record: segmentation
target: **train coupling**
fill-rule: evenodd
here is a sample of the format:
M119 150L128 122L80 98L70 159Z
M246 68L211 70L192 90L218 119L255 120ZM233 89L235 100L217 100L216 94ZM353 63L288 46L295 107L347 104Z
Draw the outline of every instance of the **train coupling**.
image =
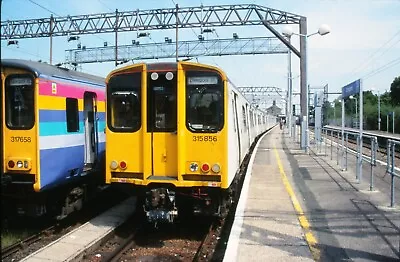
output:
M148 222L162 222L173 223L175 219L178 215L178 211L176 207L175 200L175 192L169 190L165 188L156 188L152 189L146 193L146 198L144 206L144 209Z
M151 210L146 212L147 221L151 223L158 222L162 222L173 223L178 214L178 211L176 210L169 210L171 211L165 210Z

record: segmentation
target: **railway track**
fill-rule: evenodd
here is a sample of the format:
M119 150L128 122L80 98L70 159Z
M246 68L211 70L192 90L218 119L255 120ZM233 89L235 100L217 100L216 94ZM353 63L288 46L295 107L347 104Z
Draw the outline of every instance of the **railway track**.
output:
M53 221L53 223L49 223L46 227L43 224L42 229L37 228L36 232L24 239L1 249L2 257L2 261L7 262L17 261L27 256L52 242L67 233L80 226L112 206L126 198L126 194L121 193L111 189L107 189L100 194L98 198L91 200L91 205L87 205L87 207L77 212L75 212L66 218L60 221ZM24 220L18 225L14 225L14 228L23 227ZM13 228L7 230L9 234L13 234ZM2 235L6 233L3 231ZM2 230L4 230L3 226Z
M378 148L377 153L379 153L381 158L380 160L382 161L386 161L387 152L386 148L387 147L382 145L385 144L385 141L381 142L382 143L378 143ZM357 143L356 138L355 138L351 135L349 135L348 138L348 143L352 144L351 145L350 148L354 150L357 150L356 145L357 147ZM363 147L369 150L371 150L371 146L370 141L367 137L366 140L363 141ZM400 148L396 148L395 154L395 158L398 160L400 160ZM333 141L340 144L341 142L341 138L338 139L337 136L333 136ZM332 137L328 132L328 136L332 138Z
M1 256L3 261L7 258L15 253L24 249L36 242L40 241L43 237L43 236L47 236L52 234L56 227L57 226L53 225L45 229L40 232L33 235L21 241L19 241L11 245L6 247L1 250L2 255Z
M88 254L84 257L83 261L99 261L104 262L127 261L209 261L213 255L221 229L223 225L216 219L206 221L200 218L189 219L177 225L163 225L156 229L148 224L138 222L140 215L137 215L118 228L111 238L103 242L100 248Z

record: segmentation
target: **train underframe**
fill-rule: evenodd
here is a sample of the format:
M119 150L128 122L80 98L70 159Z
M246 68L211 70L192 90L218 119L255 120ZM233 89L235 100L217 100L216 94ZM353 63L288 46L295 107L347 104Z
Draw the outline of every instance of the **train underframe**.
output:
M230 201L232 199L230 190L223 190L215 188L206 188L202 187L185 189L185 188L158 187L150 189L143 194L143 208L148 222L153 223L165 222L168 223L174 223L179 216L185 217L185 215L206 216L210 216L221 217L229 207Z
M207 187L191 187L185 188L181 187L177 188L169 184L151 184L145 188L136 185L134 191L139 195L139 202L143 208L144 213L148 222L156 224L159 223L174 223L180 218L187 218L191 216L200 216L221 218L225 216L235 199L235 191L236 193L239 178L234 180L230 188L226 189Z
M98 191L102 189L101 181L95 182L88 180L91 176L89 175L85 182L78 180L74 183L72 183L42 192L34 192L32 184L20 184L10 183L6 178L6 182L2 184L2 208L7 212L7 216L45 217L61 220L63 219L73 212L81 209L84 203L96 195Z

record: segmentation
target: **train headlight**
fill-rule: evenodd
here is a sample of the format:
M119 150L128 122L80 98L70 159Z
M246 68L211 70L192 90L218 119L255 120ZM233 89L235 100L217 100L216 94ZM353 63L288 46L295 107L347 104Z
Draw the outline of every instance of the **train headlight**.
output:
M17 160L17 168L22 168L23 166L23 162L19 160L18 162Z
M110 167L111 169L115 170L118 166L118 162L114 160L112 162L111 160Z
M121 161L119 165L121 169L126 169L127 167L127 163L125 161Z
M151 79L154 81L158 79L159 76L158 73L154 72L151 74Z
M190 171L192 172L196 172L198 169L199 168L197 163L191 163L190 166Z
M215 173L219 173L220 171L220 166L218 164L214 164L211 169L213 169L211 170Z
M201 170L204 172L208 172L210 170L210 166L206 163L203 163L201 167Z
M172 72L167 72L165 76L167 80L172 80L174 76Z

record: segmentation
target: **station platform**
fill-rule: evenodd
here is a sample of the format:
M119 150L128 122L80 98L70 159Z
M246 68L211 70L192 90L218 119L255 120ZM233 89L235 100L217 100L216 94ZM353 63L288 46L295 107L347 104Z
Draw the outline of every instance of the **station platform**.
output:
M130 197L118 205L112 208L67 234L35 252L20 261L22 262L67 261L81 261L85 251L89 251L98 247L102 243L96 243L102 238L113 232L116 227L117 227L127 220L130 215L135 211L134 207L136 202L136 198Z
M347 171L342 171L333 157L322 154L311 145L309 155L300 149L300 145L287 135L286 131L276 127L260 139L251 158L234 220L223 261L400 261L400 200L395 207L389 207L389 185L385 180L385 167L377 166L375 171L376 183L373 191L368 190L369 184L364 181L357 182L355 175L355 160L349 160L349 167Z

